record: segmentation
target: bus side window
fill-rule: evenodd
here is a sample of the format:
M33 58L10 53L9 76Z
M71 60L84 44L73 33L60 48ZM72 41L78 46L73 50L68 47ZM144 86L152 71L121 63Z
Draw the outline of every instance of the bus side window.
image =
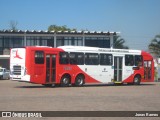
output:
M71 52L69 55L70 60L70 64L76 65L77 64L76 53Z
M98 65L99 63L99 55L95 53L86 53L85 56L85 64L88 65Z
M70 64L75 65L84 65L84 54L82 53L71 52L69 56L70 56Z
M125 65L128 66L133 66L134 64L134 56L132 55L125 55Z
M77 64L80 65L84 65L84 53L77 53Z
M100 54L100 65L112 65L112 61L113 57L112 54Z
M67 52L60 52L59 55L60 56L59 63L62 64L68 64L69 62L69 56Z
M141 55L135 55L135 66L142 66L143 59Z
M35 64L44 64L44 52L42 51L35 51Z

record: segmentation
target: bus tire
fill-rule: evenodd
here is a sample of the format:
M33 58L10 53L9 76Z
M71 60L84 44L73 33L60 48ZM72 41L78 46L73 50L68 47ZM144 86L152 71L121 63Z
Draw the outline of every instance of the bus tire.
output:
M137 74L134 78L133 83L135 85L140 85L141 79L142 78L138 75Z
M70 76L69 75L64 75L61 79L61 83L59 84L63 87L68 87L71 81Z
M75 79L75 86L79 86L79 87L84 85L85 82L84 77L83 75L78 75Z

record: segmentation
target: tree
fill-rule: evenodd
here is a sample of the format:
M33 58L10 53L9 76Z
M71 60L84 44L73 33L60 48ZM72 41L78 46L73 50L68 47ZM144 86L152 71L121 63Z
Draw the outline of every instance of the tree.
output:
M10 28L10 30L17 30L17 28L18 22L16 21L11 20L9 24Z
M160 56L160 35L156 35L155 37L148 46L150 52L154 55L156 56L154 57L156 57Z
M113 48L122 49L129 49L129 47L124 45L125 41L124 39L117 35L115 37L114 35L113 45L114 43Z
M67 27L66 25L60 26L55 25L51 25L48 27L48 31L56 31L54 32L61 31L76 31L76 29L72 29Z

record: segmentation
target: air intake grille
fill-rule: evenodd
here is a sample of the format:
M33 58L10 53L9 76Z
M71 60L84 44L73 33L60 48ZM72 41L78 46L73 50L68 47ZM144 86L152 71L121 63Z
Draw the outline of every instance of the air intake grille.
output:
M21 66L16 65L14 66L13 67L13 74L16 75L21 75Z

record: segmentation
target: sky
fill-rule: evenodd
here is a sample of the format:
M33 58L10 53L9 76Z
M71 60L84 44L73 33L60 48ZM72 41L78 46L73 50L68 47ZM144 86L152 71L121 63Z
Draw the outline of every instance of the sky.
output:
M17 29L22 30L47 30L50 25L61 25L59 26L65 25L70 28L75 28L78 30L82 30L86 29L90 31L101 31L120 32L120 36L126 41L125 45L126 45L131 49L136 49L147 50L148 45L155 36L155 35L160 34L160 0L0 0L0 30L6 29L10 29L10 21L17 21Z

